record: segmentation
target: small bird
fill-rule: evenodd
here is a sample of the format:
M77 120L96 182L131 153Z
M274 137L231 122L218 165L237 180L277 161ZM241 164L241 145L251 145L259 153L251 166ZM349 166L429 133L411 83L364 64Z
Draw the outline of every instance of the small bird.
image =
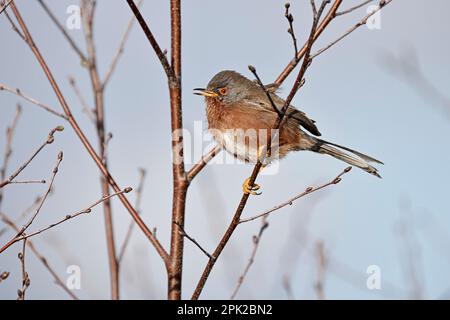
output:
M276 94L277 86L272 84L265 86L266 92L258 83L249 79L234 71L226 70L218 73L210 80L206 88L196 88L194 94L205 96L208 129L220 146L237 158L245 162L256 163L261 157L261 152L266 149L267 142L273 134L271 130L284 105L285 101ZM359 168L375 176L381 178L376 168L372 166L367 162L384 163L374 158L349 148L314 137L321 135L314 121L303 112L290 105L285 113L278 132L278 142L273 139L271 150L276 149L277 153L268 154L264 159L264 165L269 164L276 156L279 160L292 151L307 150L322 154L326 154ZM248 194L255 194L260 187L256 184L252 187L247 179L243 185L243 191ZM273 105L268 97L266 91L269 92ZM278 111L274 109L274 105L277 107ZM305 130L313 135L308 134Z

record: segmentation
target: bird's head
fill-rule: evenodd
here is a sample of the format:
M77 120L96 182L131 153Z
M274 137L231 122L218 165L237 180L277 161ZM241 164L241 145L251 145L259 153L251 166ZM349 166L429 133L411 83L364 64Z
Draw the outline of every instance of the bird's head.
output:
M226 70L218 73L210 80L206 88L196 88L194 94L205 96L208 99L214 99L219 101L223 104L230 104L242 101L247 95L248 91L252 89L254 83L237 72Z

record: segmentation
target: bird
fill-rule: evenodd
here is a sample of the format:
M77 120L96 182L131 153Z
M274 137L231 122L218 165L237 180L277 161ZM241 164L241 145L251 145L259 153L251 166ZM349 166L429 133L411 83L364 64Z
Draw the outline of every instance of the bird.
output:
M194 88L194 94L204 96L206 104L206 113L209 131L220 146L235 157L247 163L257 163L266 147L268 140L272 138L270 150L276 150L276 152L271 152L263 157L263 167L276 160L280 160L293 151L310 151L331 156L363 170L374 176L381 178L377 168L369 164L371 162L381 164L384 163L372 157L347 147L320 139L321 134L317 127L316 122L310 118L303 112L290 105L286 110L278 131L275 135L272 130L276 120L280 115L286 101L277 95L278 85L274 84L265 85L263 89L258 82L249 79L234 70L223 70L214 75L205 88ZM256 184L250 187L249 178L244 181L243 188L243 193L256 195L260 186Z

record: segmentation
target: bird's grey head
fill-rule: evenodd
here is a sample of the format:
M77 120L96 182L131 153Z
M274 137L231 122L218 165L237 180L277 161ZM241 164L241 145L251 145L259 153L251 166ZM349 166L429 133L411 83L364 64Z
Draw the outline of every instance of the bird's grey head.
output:
M225 104L235 103L244 100L248 93L255 85L254 83L240 74L234 71L229 70L225 70L218 73L210 80L208 84L206 89L198 88L193 90L197 90L196 94L217 99Z

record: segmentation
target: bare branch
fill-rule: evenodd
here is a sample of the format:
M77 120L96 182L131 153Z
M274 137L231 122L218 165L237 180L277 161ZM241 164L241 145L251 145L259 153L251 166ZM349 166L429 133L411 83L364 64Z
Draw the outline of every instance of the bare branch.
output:
M247 218L241 219L238 223L243 223L255 220L259 218L267 216L272 213L286 206L294 204L293 202L305 196L317 191L325 188L329 186L337 184L341 182L342 176L350 171L352 167L348 167L332 180L324 184L317 187L309 187L304 191L300 193L286 201L272 208L254 216Z
M84 209L71 214L66 215L64 218L46 227L31 233L21 235L15 239L15 242L35 236L42 233L63 223L69 220L81 215L90 213L94 207L120 194L128 193L128 192L132 191L132 187L127 187L119 192L113 193L109 195L103 197Z
M158 43L153 35L151 31L133 0L127 0L127 2L139 23L145 34L148 40L155 52L168 78L174 80L174 71L169 63L165 54L161 49Z
M381 0L377 8L376 8L367 15L360 21L335 40L333 41L329 44L319 50L315 53L311 55L311 59L313 59L329 49L336 44L360 27L366 24L370 17L372 16L379 11L385 6L389 4L392 0Z
M180 229L179 231L181 235L185 237L189 240L195 245L210 259L216 259L206 251L196 240L187 234L185 230L181 225L176 222L175 223L179 228Z
M284 289L289 300L295 300L294 293L293 295L292 287L290 282L290 278L286 275L284 275L282 280L282 284L283 288Z
M293 22L294 20L293 16L289 11L290 5L291 4L287 3L285 5L285 17L287 20L289 24L288 32L291 36L293 42L294 48L294 59L297 60L298 60L297 56L298 52L297 41L294 30L293 26ZM315 4L313 7L315 8ZM314 4L314 2L311 3Z
M207 165L209 161L210 161L223 149L218 145L211 150L209 152L202 156L201 160L192 167L187 173L187 178L190 183L202 169Z
M18 257L20 261L21 267L22 280L22 284L21 289L18 290L18 300L25 300L25 295L26 291L30 284L30 279L28 274L26 271L25 258L26 250L27 240L24 240L23 243L21 252L19 252Z
M4 90L17 95L18 96L28 101L57 116L66 120L68 120L68 117L56 111L51 107L47 105L42 103L35 99L25 94L19 89L18 88L14 89L4 84L0 83L0 90Z
M36 248L32 241L28 238L27 244L33 253L39 260L44 266L54 279L56 284L60 286L65 292L75 300L78 300L78 297L66 286L64 281L61 279L50 265L47 260ZM0 219L11 228L17 232L20 231L19 227L10 219L9 219L7 215L0 211Z
M259 230L258 234L253 236L253 249L251 255L242 275L239 277L238 282L230 298L230 300L236 299L235 298L240 288L254 261L259 245L262 236L264 232L269 225L267 221L267 220L266 216L261 222L261 226Z
M120 58L123 53L125 44L127 40L135 20L136 20L135 17L131 17L129 21L126 29L122 36L121 40L115 55L114 55L102 84L102 89L104 90L108 83L115 69ZM138 9L140 9L143 2L143 0L139 0L138 4L137 5Z
M4 181L6 178L6 172L8 168L9 161L12 154L12 142L14 134L21 112L21 105L17 104L15 116L14 117L11 125L7 128L6 133L6 141L3 162L2 166L0 169L0 181ZM3 191L0 187L0 206L1 206L3 198Z
M45 142L37 148L37 150L32 154L30 158L23 163L9 178L0 182L0 189L9 184L12 183L15 178L23 171L40 152L46 145L53 143L54 139L54 136L55 132L64 130L64 126L58 126L53 129L50 132Z
M35 56L53 89L67 117L70 124L88 152L105 178L116 193L122 190L118 185L108 170L104 165L101 157L97 154L84 133L81 129L73 116L71 111L48 66L37 47L23 19L14 2L12 2L10 6L19 24L27 39L27 43ZM167 252L157 239L154 236L152 232L139 216L136 211L131 205L128 200L123 194L119 194L118 196L124 206L133 218L160 255L166 267L168 267L169 261L169 256Z
M16 25L16 24L12 19L6 10L4 13L13 30L22 40L26 42L25 36L20 31Z
M26 180L22 181L11 181L10 184L45 184L46 182L46 180Z
M31 212L35 210L39 204L42 198L42 196L38 196L31 205L21 212L19 216L16 219L14 223L13 221L14 224L18 223ZM0 230L0 236L2 236L8 229L9 228L5 227L1 229ZM50 195L52 194L50 191ZM0 213L1 215L1 210Z
M350 8L342 11L335 14L336 17L339 16L347 14L352 12L366 5L375 0L366 0L361 3Z
M54 181L59 169L59 166L62 161L63 157L63 153L59 151L57 158L56 164L52 171L52 174L49 185L46 191L42 197L33 215L29 220L11 240L0 249L0 253L1 253L13 244L18 241L17 238L23 235L28 228L29 228L36 218L40 212L46 200L52 189Z
M136 197L135 208L139 215L141 212L141 202L143 190L146 174L146 170L142 168L141 167L139 171L140 173L139 183L136 192ZM117 258L119 264L120 264L124 256L127 247L131 238L132 232L134 228L135 224L133 220L131 220L127 230L127 232L123 242Z
M83 65L87 65L87 59L83 52L82 51L77 45L70 35L67 32L65 27L61 24L53 13L48 7L43 0L38 0L39 3L50 18L57 27L64 37L68 42L72 48L77 54L79 56L80 60Z
M299 62L304 56L309 42L309 38L308 40L304 45L298 52L297 57L291 60L289 63L277 78L274 83L280 85L289 75L295 68ZM333 4L327 14L323 20L317 28L314 35L314 42L318 38L325 29L334 18L335 14L342 2L342 0L335 0Z
M328 262L324 247L324 245L322 241L318 241L316 244L317 269L317 276L315 286L314 286L317 297L317 299L321 300L325 300L324 285L325 274Z
M96 122L95 115L92 110L87 104L86 101L79 90L74 77L69 77L69 82L75 93L81 105L83 111L88 117L91 121L91 122L95 124Z
M0 9L0 14L2 14L5 9L6 11L6 9L13 0L8 0L8 2L4 3L6 4L0 3L1 6L2 4L2 7Z
M112 138L112 134L105 135L105 118L104 95L104 88L101 82L97 66L97 58L95 44L93 36L93 25L96 2L82 0L82 16L84 24L84 31L89 63L88 68L94 98L95 110L95 120L99 149L99 155L106 170L108 170L107 148L109 140ZM111 202L108 200L103 202L105 228L106 232L106 239L110 277L111 297L114 301L119 299L119 268L115 244ZM104 177L100 177L101 190L103 195L108 195L110 191L108 182Z
M270 93L266 87L262 82L259 76L256 71L256 69L252 66L250 66L248 67L251 72L252 72L256 79L259 85L265 93L272 107L279 117L282 117L282 113L281 112L278 108L274 102Z

